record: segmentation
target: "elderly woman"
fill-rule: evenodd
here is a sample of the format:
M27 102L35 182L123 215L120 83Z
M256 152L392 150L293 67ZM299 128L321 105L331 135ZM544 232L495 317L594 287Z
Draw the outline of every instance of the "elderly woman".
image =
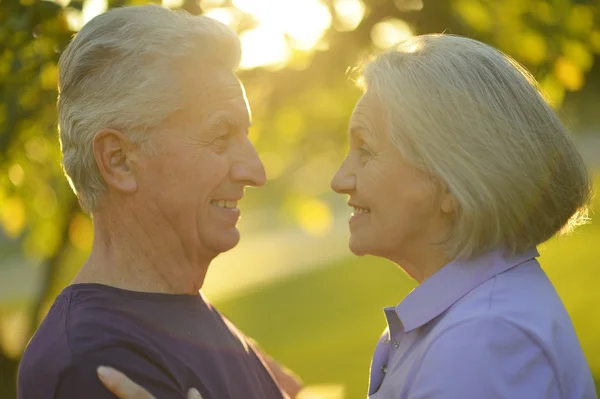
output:
M565 129L537 89L533 78L515 61L488 46L470 39L448 35L429 35L412 38L393 51L378 56L364 68L361 81L365 90L352 115L349 132L350 151L331 183L335 191L349 196L348 204L355 209L349 221L351 251L357 255L369 254L390 259L420 283L398 306L385 309L388 326L376 346L370 373L369 395L370 399L537 398L557 399L596 398L592 377L568 314L554 288L537 261L536 246L585 222L591 187L585 164ZM121 377L114 386L130 383Z
M350 151L331 183L335 191L349 196L348 204L355 209L350 219L350 250L357 255L373 254L393 261L420 283L398 306L384 309L388 325L376 347L370 373L369 395L371 399L498 398L596 398L592 377L568 314L554 288L537 261L536 246L585 222L591 187L587 169L566 130L537 89L533 78L518 63L491 47L471 39L448 35L429 35L412 38L393 51L379 56L364 68L361 80L365 90L352 115L349 131Z

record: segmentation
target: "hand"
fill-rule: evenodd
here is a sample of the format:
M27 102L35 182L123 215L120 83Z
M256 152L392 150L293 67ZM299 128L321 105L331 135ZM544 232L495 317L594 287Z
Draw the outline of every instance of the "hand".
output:
M96 370L99 378L106 388L120 399L157 399L142 387L132 381L124 374L112 368L104 366L101 366ZM195 388L191 388L188 392L187 399L203 399L199 392Z
M298 394L303 388L302 380L291 371L277 362L272 358L266 354L262 353L263 357L276 380L283 391L291 398L296 398Z
M272 357L265 353L254 339L246 337L246 340L256 353L260 355L265 362L267 367L280 387L284 392L284 397L294 399L303 388L303 384L300 378L293 373L293 372L277 362Z

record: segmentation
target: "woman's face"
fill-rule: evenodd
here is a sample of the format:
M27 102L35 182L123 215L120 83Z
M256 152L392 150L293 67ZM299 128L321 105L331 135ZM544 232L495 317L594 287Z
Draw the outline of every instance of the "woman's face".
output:
M349 151L345 159L331 182L332 189L338 193L349 195L348 205L354 208L349 221L351 235L349 245L352 252L357 255L369 254L388 258L403 266L405 262L418 263L417 258L433 244L441 239L447 227L447 217L445 212L452 203L445 190L435 183L431 176L408 164L403 158L398 148L393 144L388 136L385 111L384 107L374 95L367 92L358 102L351 117L349 129Z

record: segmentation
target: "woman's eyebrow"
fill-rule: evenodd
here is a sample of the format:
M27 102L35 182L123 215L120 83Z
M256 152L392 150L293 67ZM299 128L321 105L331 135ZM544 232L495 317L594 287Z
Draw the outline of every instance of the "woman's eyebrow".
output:
M365 133L367 130L365 126L359 123L355 123L350 126L349 131L349 135L351 140L359 142L362 142L368 145L370 144L370 142L369 135Z
M354 123L350 125L348 132L350 138L356 140L362 140L362 132L365 128L361 125L356 123Z

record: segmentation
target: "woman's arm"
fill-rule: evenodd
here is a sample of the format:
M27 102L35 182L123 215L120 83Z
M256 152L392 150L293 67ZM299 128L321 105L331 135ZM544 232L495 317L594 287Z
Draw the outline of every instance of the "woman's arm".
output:
M109 367L101 366L97 369L97 373L100 380L106 388L120 399L157 399L142 387L132 381L122 373ZM203 399L199 392L195 388L191 388L188 392L187 399Z

